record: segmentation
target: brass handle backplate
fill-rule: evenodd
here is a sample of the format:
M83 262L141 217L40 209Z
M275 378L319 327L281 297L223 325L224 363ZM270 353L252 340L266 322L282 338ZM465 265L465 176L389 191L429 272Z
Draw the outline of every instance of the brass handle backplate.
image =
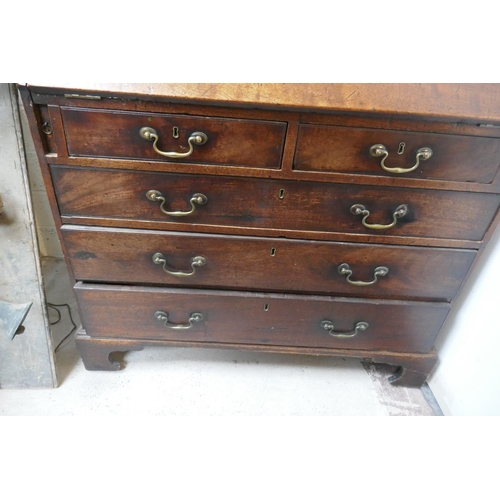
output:
M330 320L325 320L320 323L321 327L328 331L329 335L336 338L351 338L355 336L359 333L365 331L370 325L366 322L359 322L354 325L354 330L347 332L334 332L334 324Z
M194 323L203 321L204 318L202 314L197 312L191 314L188 320L189 324L177 324L169 323L168 318L168 313L162 311L158 311L153 314L158 321L163 322L165 327L176 330L184 330L192 328Z
M362 223L364 226L370 229L382 230L391 228L397 224L398 218L404 217L408 211L408 206L404 204L400 205L396 209L393 213L393 219L392 223L385 225L368 223L367 219L370 215L370 211L364 207L366 206L359 204L354 204L350 209L351 213L355 215L363 215Z
M184 158L189 156L193 153L194 149L194 145L203 145L208 141L208 137L205 133L201 132L193 132L188 139L189 150L185 153L173 152L168 152L162 151L158 149L157 144L159 137L155 129L148 127L142 127L139 132L140 136L144 139L148 141L153 141L153 149L159 154L166 157L171 158Z
M365 282L367 281L355 281L350 279L353 272L350 267L347 263L343 263L338 267L338 271L340 275L346 275L346 280L349 284L357 286L365 286L372 285L376 283L378 278L387 275L389 271L388 267L382 266L376 267L374 271L374 279L371 281Z
M425 161L432 157L433 153L432 149L428 147L423 147L418 150L416 154L416 162L414 166L408 168L386 167L385 162L389 154L387 149L384 145L380 144L374 144L370 149L370 155L374 157L382 157L380 162L380 166L386 171L392 173L407 173L415 170L420 165L420 160Z
M177 216L175 217L186 216L192 214L196 209L196 205L203 205L207 203L208 199L204 194L198 193L193 194L189 200L191 205L191 210L187 211L168 211L164 209L164 205L166 200L162 193L156 190L150 190L146 193L146 197L151 201L160 201L161 203L160 208L163 213L170 216Z
M155 253L152 258L153 262L156 264L163 264L163 270L170 275L180 277L185 277L194 276L196 269L194 268L203 266L206 264L206 260L204 257L200 256L193 257L191 260L191 265L192 271L175 271L169 268L166 261L165 256L161 253Z

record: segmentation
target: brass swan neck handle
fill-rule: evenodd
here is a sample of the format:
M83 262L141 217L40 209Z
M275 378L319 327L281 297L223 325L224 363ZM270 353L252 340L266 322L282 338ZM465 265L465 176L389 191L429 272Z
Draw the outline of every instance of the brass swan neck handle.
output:
M204 144L208 141L208 137L205 133L201 132L193 132L188 139L189 150L185 153L175 152L168 152L162 151L157 147L157 143L159 139L159 136L155 129L148 127L142 127L139 132L140 137L148 141L153 141L153 148L155 152L163 156L176 159L180 158L184 158L189 156L193 153L194 149L194 145L199 146Z
M421 160L425 161L432 157L433 153L432 149L428 147L423 147L418 150L416 154L416 163L412 167L408 168L388 167L385 165L385 161L389 155L387 147L381 144L376 144L370 147L370 155L374 157L382 157L380 163L381 168L388 172L393 173L402 174L411 172L418 168Z

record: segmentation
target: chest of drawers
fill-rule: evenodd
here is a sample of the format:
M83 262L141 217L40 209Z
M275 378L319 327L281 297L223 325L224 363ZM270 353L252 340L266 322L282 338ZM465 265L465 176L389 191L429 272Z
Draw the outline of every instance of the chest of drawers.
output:
M396 366L392 384L420 386L438 360L432 346L456 297L497 222L500 199L500 89L494 85L465 86L459 91L452 85L347 86L343 85L117 85L82 89L66 85L22 85L20 89L81 314L83 328L75 338L86 369L119 370L112 353L155 345L232 348L296 354L356 357Z

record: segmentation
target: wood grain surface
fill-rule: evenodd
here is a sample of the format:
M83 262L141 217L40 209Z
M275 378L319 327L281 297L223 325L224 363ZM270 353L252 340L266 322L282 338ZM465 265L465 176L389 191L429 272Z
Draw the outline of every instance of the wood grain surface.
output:
M253 120L223 119L211 117L144 113L125 113L61 108L69 154L73 156L87 156L129 158L186 163L204 163L218 165L235 165L278 169L280 165L287 123ZM139 133L141 127L152 127L159 136L158 147L161 151L185 153L189 150L188 139L193 132L204 132L208 138L207 144L195 145L191 155L181 159L170 159L154 151L152 142L142 138ZM178 138L173 137L173 127L178 128Z
M491 183L498 171L500 164L500 139L461 136L444 134L397 131L380 129L300 125L297 147L294 162L294 169L305 171L325 171L400 178L442 179L451 181ZM380 165L382 157L373 157L370 153L370 147L377 144L383 144L390 153L384 164L388 167L408 169L416 164L417 151L423 147L431 148L433 154L428 160L420 160L419 166L411 172L398 174L385 171ZM401 152L399 146L403 144Z
M437 362L437 353L433 350L428 353L403 353L378 350L374 351L340 348L298 347L256 344L242 344L222 342L202 342L182 340L129 340L118 338L113 339L103 338L92 338L82 329L77 332L75 342L87 370L101 370L110 371L121 370L124 366L122 355L120 361L114 357L113 353L134 350L141 350L147 346L151 346L232 349L242 351L246 350L259 352L263 354L269 353L292 354L318 356L335 356L359 358L376 363L395 365L395 373L388 378L390 383L397 386L419 387L423 384Z
M434 340L449 310L448 305L411 302L389 302L296 295L263 294L183 289L115 286L106 285L76 284L75 288L81 308L83 325L89 335L97 338L162 339L215 342L235 342L257 344L360 349L389 349L395 351L425 353L431 350ZM368 329L351 338L334 338L319 324L324 320L333 321L337 332L351 332L357 322L368 322ZM167 327L154 316L157 311L167 312L170 324L186 324L193 313L201 313L204 319L187 330L176 330Z
M109 353L153 344L247 348L260 351L365 356L401 366L393 384L422 385L437 360L431 346L461 285L497 222L500 199L500 84L63 84L21 86L55 219L71 226L58 227L66 257L79 282L76 287L87 333L79 336L78 346L88 369L118 369ZM161 150L184 151L190 132L206 129L209 141L186 160L167 160L153 152L152 144L140 138L137 130L145 124L159 130ZM386 173L368 152L372 143L384 144L389 151L388 167L412 167L418 148L431 147L434 155L408 176ZM202 192L209 201L184 218L162 213L159 202L146 198L149 189L162 192L165 210L190 210L190 197ZM191 259L200 254L208 260L192 277L172 277L151 259L159 251L172 269L189 270ZM393 227L380 230L364 227L360 216L350 212L355 203L370 210L369 224L389 224L398 205L406 204L409 210ZM344 261L352 270L352 280L370 281L376 266L387 266L390 272L372 285L354 288L337 270ZM201 312L205 319L186 330L170 329L153 317L157 310L168 312L172 324L184 324L193 312ZM367 321L370 328L348 339L332 338L320 323L331 319L337 332L351 332L357 322ZM179 126L179 138L172 137L173 126ZM41 132L47 121L51 132ZM404 141L405 151L395 152Z
M121 171L97 170L52 166L52 175L62 215L137 220L137 227L141 227L141 221L160 221L170 225L175 230L175 223L189 222L195 232L198 225L253 228L266 228L318 232L343 232L370 235L378 235L481 240L500 203L500 196L491 194L402 189L287 181ZM206 204L197 207L194 213L185 217L173 217L161 212L160 203L148 200L146 193L150 190L157 190L166 197L166 211L190 209L189 199L196 193L203 193L209 199ZM365 228L362 224L362 217L353 214L350 209L354 204L362 204L371 212L368 223L389 224L393 219L392 214L400 204L408 205L408 212L393 228L380 230Z
M75 83L31 83L27 84L34 92L65 93L79 92L83 94L107 94L155 100L188 100L194 102L234 106L241 105L249 106L256 105L297 109L314 109L320 111L339 111L412 115L423 117L441 117L445 118L500 122L500 84L419 83L411 84L364 84L344 83L322 84L266 84L252 83L248 84L170 83L89 83L81 84Z
M117 229L64 225L62 231L68 254L76 279L89 282L167 285L201 288L217 288L239 290L274 291L388 298L408 298L449 300L454 297L475 256L476 251L430 248L339 243L293 240L278 238L259 238L188 233ZM158 252L162 253L169 270L193 271L190 264L193 257L202 256L207 260L205 266L197 267L193 276L173 276L163 271L163 264L154 264L152 257ZM347 262L353 272L351 280L372 282L376 267L385 266L390 270L387 275L379 278L374 285L356 286L346 282L346 277L338 272L338 266Z

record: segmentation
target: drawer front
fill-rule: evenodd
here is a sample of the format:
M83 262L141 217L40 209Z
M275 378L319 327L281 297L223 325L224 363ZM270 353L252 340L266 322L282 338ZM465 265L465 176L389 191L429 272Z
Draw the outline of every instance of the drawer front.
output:
M193 287L260 290L265 291L289 291L371 297L450 299L454 297L475 256L476 251L433 248L369 245L261 238L210 235L187 233L63 226L62 233L75 278L82 281L139 284L172 285ZM350 267L340 272L341 264L346 264ZM379 270L386 266L387 275Z
M77 284L75 288L81 308L83 325L90 336L99 337L214 342L232 342L248 344L388 350L404 352L428 352L448 312L448 306L441 304L338 299L327 297L263 294L180 289L166 289ZM173 329L177 326L186 329ZM335 337L329 334L345 336Z
M224 165L231 165L275 169L280 168L281 158L286 130L286 123L261 121L216 118L196 116L102 111L67 108L61 109L69 155L74 156L102 157ZM196 132L201 132L207 135L207 141L204 145L194 144L192 153L188 157L178 158L170 158L157 153L153 148L153 142L140 137L140 129L147 126L155 130L159 138L157 148L164 152L184 153L189 152L189 137Z
M398 131L390 130L307 125L300 125L299 134L293 169L304 171L335 172L350 174L389 176L408 178L436 179L467 182L491 183L498 171L500 164L500 139ZM419 159L419 165L414 171L403 173L388 172L381 167L381 159L388 168L411 169L417 162L417 152L422 148L431 148L432 156L426 160ZM384 155L377 157L370 154L370 147L379 144L385 146L389 156Z
M192 224L195 231L198 225L232 227L261 228L333 233L345 232L359 234L481 240L498 208L499 196L495 194L473 193L431 190L360 186L353 185L221 177L75 168L52 166L51 171L62 216L123 219L135 221L159 221L175 227L176 223ZM365 220L365 224L395 225L387 229L374 229L365 227L362 222L365 216L353 213L354 206L362 205L370 214ZM161 211L161 200L148 200L147 193L161 193L164 199L163 208L167 211L193 212L185 217L167 215ZM399 218L394 215L401 204L407 204L407 213ZM199 193L204 194L206 203L197 203Z

